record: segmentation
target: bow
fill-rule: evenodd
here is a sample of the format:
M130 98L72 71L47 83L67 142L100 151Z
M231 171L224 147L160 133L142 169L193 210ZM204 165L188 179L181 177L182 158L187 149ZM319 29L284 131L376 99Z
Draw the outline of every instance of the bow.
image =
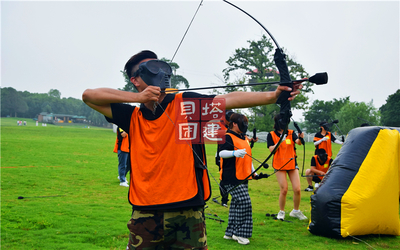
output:
M238 186L247 180L257 171L264 166L269 167L266 163L275 153L279 147L282 142L284 136L282 135L287 133L288 127L289 122L292 115L291 108L291 102L287 99L291 96L289 91L283 91L278 98L276 103L280 105L280 120L278 121L281 128L284 128L284 131L274 149L260 165L257 169L248 176L239 184L227 192L226 195ZM271 38L277 47L274 56L274 62L280 73L280 78L279 85L287 86L293 89L293 82L290 77L288 67L286 61L286 56L275 39L272 35L259 21L242 9L226 0L222 0L225 2L236 8L241 11L247 15L259 24L267 33ZM304 79L295 81L295 83L299 83L305 80L319 84L323 84L327 83L327 73L320 73L313 76L308 79ZM180 43L177 48L173 57L174 58L195 16L203 1L202 0L185 33ZM173 90L175 91L179 91L181 90ZM267 84L265 83L259 83L262 84ZM204 166L206 169L208 168Z
M275 153L279 147L282 142L284 136L283 135L287 133L288 127L289 122L292 115L291 108L291 103L287 100L290 96L290 91L283 91L278 98L276 103L280 105L280 120L278 121L281 128L284 128L284 131L278 142L273 150L261 164L248 176L240 183L231 189L227 191L227 195L250 178L257 171L266 164L266 163ZM288 67L286 61L286 56L275 39L269 31L256 19L248 13L242 9L226 0L222 0L225 2L236 8L244 13L258 23L267 33L271 38L277 47L274 56L274 60L275 64L279 71L280 75L280 80L279 85L287 86L293 89L293 82L290 77Z
M248 13L242 9L226 0L222 0L225 2L236 8L244 13L258 23L267 33L271 38L277 47L274 56L274 61L280 73L280 80L279 85L287 86L293 89L293 82L290 77L288 67L286 61L286 56L274 37L272 35L260 22ZM292 116L291 109L291 105L289 100L287 99L291 96L289 91L283 91L280 95L276 103L280 105L280 112L281 118L279 122L281 126L281 128L285 128L285 134L287 131L287 127L290 121L290 117ZM276 148L278 147L282 140L280 140ZM276 149L272 152L275 153Z
M274 56L274 60L275 64L279 71L280 77L280 81L278 85L287 86L293 89L293 83L299 83L305 80L315 83L318 85L322 84L326 84L328 80L328 76L326 72L317 74L307 79L298 80L292 81L289 74L289 70L286 61L286 56L274 37L272 35L260 22L248 13L242 9L226 0L222 0L225 2L236 8L244 13L251 18L261 26L267 33L271 38L277 47ZM268 156L264 162L243 181L232 189L228 191L228 193L234 189L245 181L249 178L265 164L277 150L281 143L284 136L283 135L287 133L288 129L288 125L290 121L292 115L291 108L291 103L287 100L290 96L290 92L285 91L280 94L276 103L280 105L280 117L279 124L281 128L284 128L284 131L281 136L273 151ZM283 168L282 166L278 171Z

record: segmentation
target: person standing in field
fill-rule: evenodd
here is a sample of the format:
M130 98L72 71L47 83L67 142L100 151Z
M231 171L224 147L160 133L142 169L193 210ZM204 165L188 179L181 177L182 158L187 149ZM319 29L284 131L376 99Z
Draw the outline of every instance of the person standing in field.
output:
M120 186L129 187L128 182L126 179L126 176L129 170L129 164L128 166L129 158L129 139L128 135L125 131L118 127L117 130L117 136L113 152L118 154L118 174L119 172L118 178L120 182Z
M219 154L221 158L221 165L220 174L221 184L224 188L226 190L230 191L232 198L229 211L228 225L223 238L236 240L240 244L246 245L250 243L249 239L252 235L253 224L252 215L252 207L248 189L248 181L245 179L253 173L251 150L247 137L245 136L248 126L248 118L241 114L235 113L231 115L228 130L225 137L225 143L221 145Z
M280 211L278 213L277 218L284 221L285 215L285 210L286 198L288 190L288 186L287 175L292 183L294 208L289 214L291 217L295 217L301 220L308 219L299 209L301 198L301 189L300 184L299 169L297 164L295 148L295 144L302 145L301 141L293 130L288 130L287 134L283 134L285 128L281 128L279 121L281 118L279 114L274 117L275 122L274 127L275 130L270 132L267 137L267 145L270 152L274 150L280 139L282 137L282 142L279 146L273 157L273 166L280 189L279 202ZM299 137L304 139L304 133L300 133Z
M206 164L206 154L204 144L180 143L175 142L177 131L176 123L178 116L176 107L184 99L221 98L225 99L225 109L244 108L275 103L280 94L284 91L291 91L289 101L293 100L300 92L301 84L294 85L293 89L280 85L275 91L267 92L233 92L222 95L204 95L193 92L168 94L162 90L170 87L170 79L172 72L170 65L157 59L157 55L153 51L146 50L138 53L129 59L124 68L125 72L139 93L122 91L108 88L86 89L82 95L82 99L88 106L104 115L108 121L117 125L129 134L135 140L130 140L130 158L131 162L130 183L128 198L133 210L128 226L130 232L128 249L141 249L145 248L154 249L184 248L191 249L207 249L207 241L204 214L205 201L209 199L211 191ZM139 103L141 107L136 107L124 103Z

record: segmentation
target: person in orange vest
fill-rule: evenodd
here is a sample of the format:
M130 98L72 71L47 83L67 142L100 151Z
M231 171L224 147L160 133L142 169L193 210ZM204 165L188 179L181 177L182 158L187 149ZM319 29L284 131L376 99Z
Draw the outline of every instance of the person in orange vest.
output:
M126 176L129 171L130 167L128 163L129 163L129 139L128 135L125 131L118 127L117 130L117 136L113 153L118 153L118 159L119 163L118 166L118 172L119 174L118 178L120 182L120 186L129 187L128 182L126 179Z
M230 123L225 138L225 143L221 145L219 154L221 158L220 180L223 187L230 192L232 199L229 210L229 214L228 225L223 238L236 240L240 244L246 245L250 243L249 239L252 235L253 224L252 215L252 207L248 189L248 181L243 182L253 171L252 159L251 154L251 149L248 141L245 135L248 127L248 120L243 114L233 113L230 117Z
M325 150L321 148L322 149L317 149L317 154L312 157L311 160L311 168L306 170L306 178L309 186L304 190L307 191L311 192L313 191L313 187L312 182L315 182L316 188L318 188L319 184L327 172L333 160L331 157L329 157Z
M315 134L314 139L315 150L315 154L316 156L318 148L322 148L325 150L329 157L332 157L332 142L342 145L344 143L335 138L335 137L332 133L328 131L329 127L329 123L325 121L324 121L319 124L320 126L320 130L319 132Z
M301 192L299 170L297 164L295 148L295 144L302 145L300 138L304 138L304 133L299 134L299 138L293 130L289 130L283 136L284 128L280 128L279 121L281 118L279 114L274 117L275 122L274 127L275 130L270 132L267 137L267 146L271 153L274 150L282 135L283 137L282 141L273 157L273 166L280 187L279 204L280 210L278 213L277 218L284 221L285 215L285 206L288 189L287 174L291 182L294 194L293 195L294 209L288 214L292 217L295 217L301 220L307 219L299 209L301 197Z
M206 153L204 143L194 144L189 140L182 143L175 143L179 135L179 128L176 124L180 118L179 109L181 103L186 100L215 99L224 98L226 109L244 108L272 104L276 102L283 91L289 92L291 96L286 99L291 102L299 93L304 86L296 83L291 87L280 85L275 91L259 92L234 92L218 95L207 95L189 91L170 94L163 91L171 85L172 68L169 64L158 59L157 55L149 50L143 50L130 58L125 64L124 71L130 82L139 92L132 92L108 88L86 89L81 96L86 105L104 115L107 121L116 124L129 134L130 139L130 177L128 199L132 207L131 217L127 224L129 231L129 249L155 248L170 249L180 248L199 249L207 250L207 238L204 209L206 202L211 196L211 187L206 164ZM183 118L184 125L188 123L188 118ZM135 106L130 104L140 104Z

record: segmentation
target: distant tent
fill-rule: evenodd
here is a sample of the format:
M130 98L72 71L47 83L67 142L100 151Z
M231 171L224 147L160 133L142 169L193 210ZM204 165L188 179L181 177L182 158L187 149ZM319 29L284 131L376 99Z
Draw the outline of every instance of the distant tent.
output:
M342 147L324 179L319 187L311 197L311 217L308 229L312 234L330 237L343 237L359 235L377 234L400 235L399 205L400 189L400 128L378 127L362 127L351 130L348 135L346 141Z

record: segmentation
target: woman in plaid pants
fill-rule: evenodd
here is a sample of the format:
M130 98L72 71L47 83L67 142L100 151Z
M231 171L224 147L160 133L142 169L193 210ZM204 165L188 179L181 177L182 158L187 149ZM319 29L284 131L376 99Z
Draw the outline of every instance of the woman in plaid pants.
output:
M221 184L232 196L229 212L228 226L225 232L224 239L235 240L240 244L246 245L250 243L249 239L252 235L253 224L252 217L252 207L250 197L248 191L248 181L242 182L248 176L252 173L252 167L251 148L244 134L247 132L248 120L244 115L235 113L231 115L228 131L225 136L225 142L221 147L220 155L221 159L221 167L220 174Z

